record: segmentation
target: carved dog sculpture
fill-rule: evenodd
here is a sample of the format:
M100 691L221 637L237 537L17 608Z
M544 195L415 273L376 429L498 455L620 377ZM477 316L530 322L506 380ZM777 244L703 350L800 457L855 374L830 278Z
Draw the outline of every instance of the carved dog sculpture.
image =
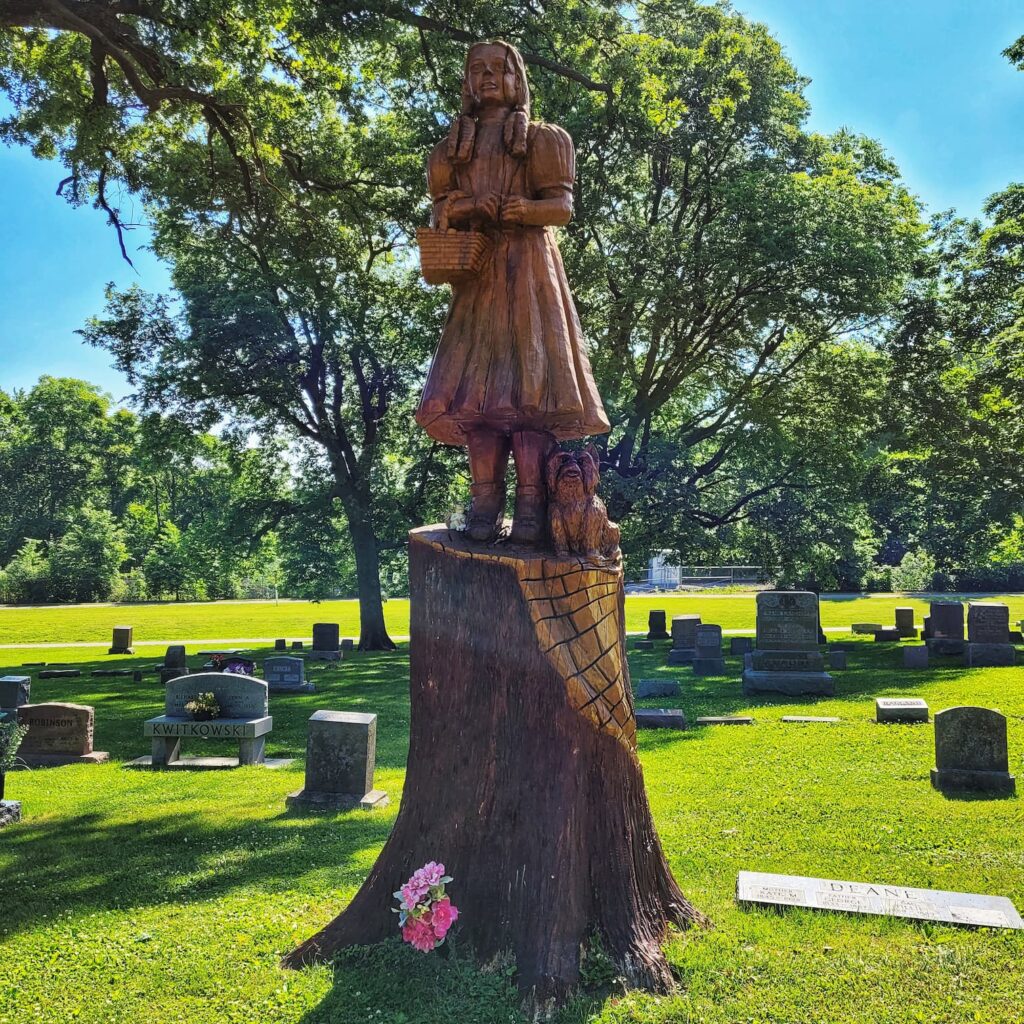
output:
M598 458L592 446L581 453L554 448L548 456L546 464L549 526L556 554L562 558L571 553L594 559L607 559L615 557L620 541L620 527L609 521L606 507L596 493L599 480Z

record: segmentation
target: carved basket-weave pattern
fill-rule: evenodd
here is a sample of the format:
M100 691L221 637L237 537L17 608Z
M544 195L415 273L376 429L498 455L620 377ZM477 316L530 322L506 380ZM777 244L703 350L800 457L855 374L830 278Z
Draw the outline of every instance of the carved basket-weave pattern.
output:
M489 241L485 233L472 231L444 230L437 228L418 228L417 233L422 275L429 284L455 283L469 279L478 274L483 265L488 251Z

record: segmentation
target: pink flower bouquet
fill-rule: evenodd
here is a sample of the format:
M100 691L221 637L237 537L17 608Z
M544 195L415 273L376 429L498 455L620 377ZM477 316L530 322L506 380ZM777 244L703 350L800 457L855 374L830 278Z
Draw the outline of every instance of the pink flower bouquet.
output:
M442 945L450 928L458 917L458 911L445 893L445 885L453 880L451 876L446 875L444 865L433 862L429 862L414 872L411 878L393 895L400 902L399 925L404 940L421 952L428 952Z

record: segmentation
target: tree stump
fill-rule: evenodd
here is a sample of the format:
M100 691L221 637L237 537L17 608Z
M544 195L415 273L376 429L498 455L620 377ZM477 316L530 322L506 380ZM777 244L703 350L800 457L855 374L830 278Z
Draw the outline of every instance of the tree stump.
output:
M625 650L622 565L596 565L578 557L558 558L527 549L477 545L437 525L410 533L411 635L411 732L405 789L397 822L369 877L344 913L286 957L287 967L326 960L340 947L369 944L397 934L393 893L424 861L442 861L454 879L447 889L459 909L458 936L484 962L510 951L515 957L519 989L534 1008L560 1001L578 983L581 947L597 934L621 974L634 986L665 993L674 984L661 948L669 922L684 926L705 921L681 894L666 862L652 820L636 750L636 730Z

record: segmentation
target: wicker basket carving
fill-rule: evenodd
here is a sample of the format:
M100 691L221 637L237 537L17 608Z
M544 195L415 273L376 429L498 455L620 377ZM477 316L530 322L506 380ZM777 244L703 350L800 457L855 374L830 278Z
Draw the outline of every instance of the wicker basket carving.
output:
M417 233L422 276L430 284L456 283L468 280L477 275L484 264L489 248L489 240L486 234L476 231L461 231L448 227L448 205L446 201L440 216L438 227L418 228Z

